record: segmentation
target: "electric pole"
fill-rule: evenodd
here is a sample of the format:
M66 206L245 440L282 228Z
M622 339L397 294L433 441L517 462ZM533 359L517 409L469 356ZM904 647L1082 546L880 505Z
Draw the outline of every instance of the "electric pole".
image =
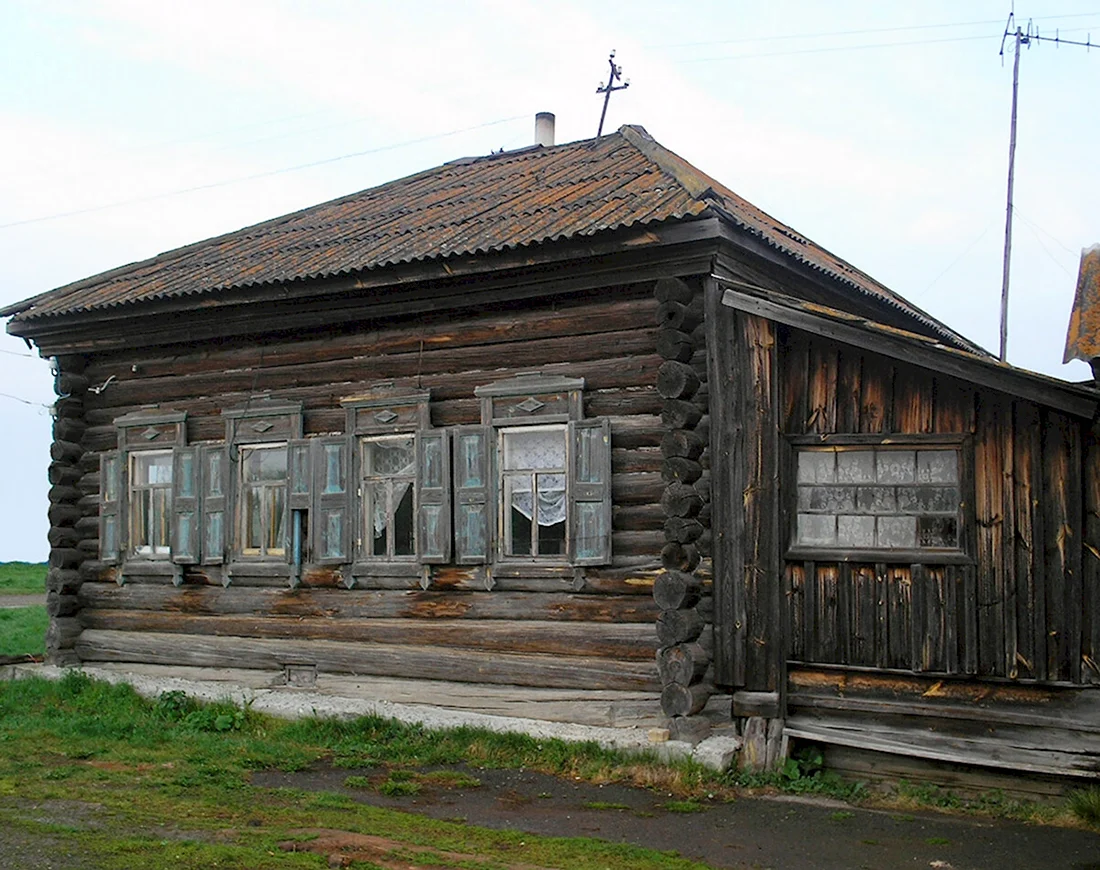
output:
M630 84L629 80L621 80L621 66L617 66L614 61L615 51L611 50L609 57L610 74L606 85L598 85L596 93L605 95L596 138L600 138L610 98L612 92L628 88ZM615 82L620 80L624 82L620 85L616 85Z

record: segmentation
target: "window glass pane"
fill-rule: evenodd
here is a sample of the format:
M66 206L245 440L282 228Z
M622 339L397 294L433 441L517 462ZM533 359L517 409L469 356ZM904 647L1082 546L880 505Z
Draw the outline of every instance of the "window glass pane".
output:
M119 496L118 490L119 464L119 458L113 457L104 463L104 472L107 478L103 481L104 499L107 501L116 501Z
M412 436L366 442L366 455L365 470L368 475L375 476L412 475L415 471L415 456Z
M505 524L505 554L513 556L530 556L532 549L532 520L533 514L532 483L529 475L509 475L504 478L506 511Z
M564 426L550 430L514 430L504 432L504 470L519 470L564 469L565 465L566 439Z
M221 511L209 512L205 513L205 533L203 545L204 557L220 555L223 549L223 515Z
M151 525L152 505L152 491L148 489L136 491L131 501L131 546L136 550L150 545L150 537L149 530Z
M941 484L946 483L956 483L958 479L958 459L956 451L942 450L925 450L917 452L917 480L921 483Z
M150 542L153 546L155 552L167 552L169 547L170 533L169 529L170 517L170 491L165 488L152 489L152 524L150 532Z
M442 451L443 441L436 437L430 437L423 440L424 465L421 471L423 484L426 487L437 488L443 486L443 455Z
M113 516L108 516L103 518L103 540L101 544L101 548L104 554L114 554L118 547L118 526L117 517Z
M403 556L415 555L414 536L413 489L411 483L404 484L396 484L393 499L395 505L393 523L394 549L394 555Z
M268 524L267 553L282 553L284 549L284 542L286 537L285 524L286 491L285 487L269 487L267 491L268 515L267 520Z
M250 487L246 492L245 516L247 517L246 539L245 546L249 549L260 550L263 541L262 506L262 489L258 487Z
M134 477L133 484L138 485L167 485L172 483L172 455L166 453L148 454L136 453L134 457Z
M245 480L249 482L276 481L285 481L287 474L287 452L285 447L277 448L257 448L248 450L245 454Z
M368 538L372 541L371 553L376 556L383 556L388 555L388 529L389 525L388 506L388 494L385 482L377 482L370 485L367 490L368 498L367 516L371 518L370 526L368 530Z

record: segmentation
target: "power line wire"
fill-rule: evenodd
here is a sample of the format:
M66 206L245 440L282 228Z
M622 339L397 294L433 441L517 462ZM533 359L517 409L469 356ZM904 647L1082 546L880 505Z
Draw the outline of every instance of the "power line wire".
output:
M0 397L2 397L19 402L26 405L48 409L52 406L24 399L20 397L5 393L0 392Z
M742 59L751 59L848 51L893 48L967 41L1000 39L1000 34L984 34L971 36L923 40L917 40L838 46L832 46L781 51L682 59L674 62L681 64L689 64Z
M12 351L0 348L0 353L18 357L22 357L30 359L39 359L39 357L34 354Z
M754 37L744 37L736 39L650 45L645 48L680 48L760 42L826 38L881 33L919 31L923 30L1001 24L1004 18L973 21L927 24L880 28L869 28L840 31L823 31L814 33L788 34ZM1058 20L1100 16L1098 12L1037 17L1031 20Z
M148 202L270 177L368 155L415 145L522 119L524 115L500 119L494 121L379 147L287 167L185 188L148 195L80 209L0 224L0 230L63 218L91 213L124 206Z

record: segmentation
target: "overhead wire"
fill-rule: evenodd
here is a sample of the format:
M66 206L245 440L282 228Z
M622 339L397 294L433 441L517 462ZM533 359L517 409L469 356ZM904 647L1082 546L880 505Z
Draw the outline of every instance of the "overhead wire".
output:
M159 200L189 193L218 188L330 164L349 159L402 148L519 120L527 116L513 116L506 118L432 135L291 166L169 191L93 206L0 224L0 230L101 211L113 208Z

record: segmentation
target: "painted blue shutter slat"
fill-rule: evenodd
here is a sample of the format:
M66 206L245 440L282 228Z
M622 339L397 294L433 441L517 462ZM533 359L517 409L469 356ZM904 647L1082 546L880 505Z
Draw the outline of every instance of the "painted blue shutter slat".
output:
M121 491L123 486L122 457L118 451L110 451L100 455L100 485L99 530L100 560L105 564L111 565L118 564L121 546L120 509Z
M452 552L450 447L449 430L422 430L416 434L417 479L416 484L417 514L417 549L418 561L423 564L444 564L450 561Z
M571 561L577 565L603 565L611 562L611 526L612 522L610 422L605 418L601 420L574 421L569 423L570 471L568 478L569 496Z
M200 476L201 460L199 447L175 447L173 451L172 494L172 520L170 545L172 562L179 565L196 564L200 561Z
M200 562L204 565L218 565L224 563L229 523L227 513L227 492L229 485L229 448L222 446L208 445L201 448L201 483L202 489Z
M459 564L483 564L490 561L495 513L495 483L492 460L493 430L486 426L461 426L455 428L452 439L454 492L454 531L455 561Z

